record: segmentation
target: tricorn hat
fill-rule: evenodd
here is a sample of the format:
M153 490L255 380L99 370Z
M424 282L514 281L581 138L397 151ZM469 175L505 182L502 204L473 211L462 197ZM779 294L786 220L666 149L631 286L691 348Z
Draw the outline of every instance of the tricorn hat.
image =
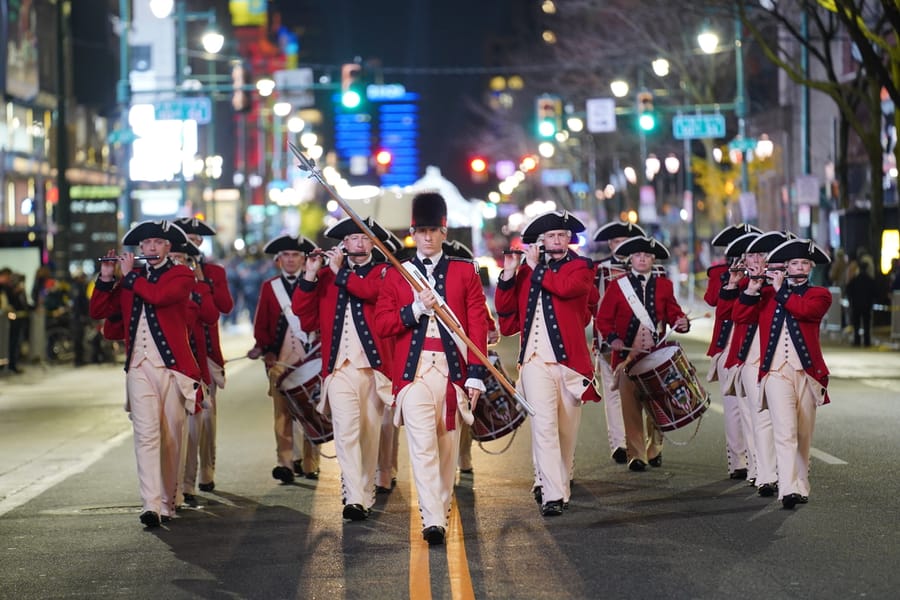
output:
M735 258L739 257L748 251L749 245L761 235L755 232L751 232L740 236L730 243L727 247L725 252L725 256L731 258Z
M440 194L435 192L424 192L416 195L412 200L411 223L411 227L447 227L447 207L446 202Z
M201 249L190 241L191 240L187 240L183 243L177 244L172 245L171 252L181 253L185 254L189 256L200 256L201 252Z
M767 260L770 263L784 263L793 259L807 259L812 261L817 264L827 264L831 262L829 255L811 240L807 239L791 239L782 243L769 253Z
M660 242L653 238L642 236L636 236L623 241L621 245L616 249L616 253L621 256L629 256L638 252L644 252L652 254L657 258L661 259L665 259L669 258L670 254L667 248Z
M467 246L456 240L451 242L445 241L443 244L443 252L449 256L462 258L472 260L474 259L474 253Z
M530 221L525 227L522 232L522 242L528 244L536 243L539 236L549 231L560 230L568 230L575 234L579 233L585 230L586 226L576 217L566 210L549 212L539 215Z
M323 234L328 238L340 240L349 235L363 233L362 228L350 217L346 217L327 229ZM376 236L380 241L385 242L389 240L390 234L380 225L370 217L364 217L362 221Z
M778 231L768 231L756 237L745 250L746 253L768 253L784 242L790 239L784 232Z
M270 241L263 249L264 253L269 254L276 254L282 251L296 251L305 253L309 253L316 249L316 245L310 240L302 235L298 236L283 235Z
M638 236L646 236L646 232L642 228L635 224L629 222L619 221L613 221L599 228L593 235L593 240L598 242L607 241L617 238L628 238Z
M174 220L175 224L179 226L188 235L210 236L216 235L216 231L209 225L197 218L187 217L181 217Z
M122 246L135 246L139 245L141 241L151 238L156 238L168 240L174 246L187 241L186 235L182 229L170 221L163 220L161 221L145 221L138 224L131 228L124 236L122 242Z
M729 244L742 235L749 233L762 233L762 229L746 223L741 223L726 227L717 234L711 241L711 245L717 247L727 247Z

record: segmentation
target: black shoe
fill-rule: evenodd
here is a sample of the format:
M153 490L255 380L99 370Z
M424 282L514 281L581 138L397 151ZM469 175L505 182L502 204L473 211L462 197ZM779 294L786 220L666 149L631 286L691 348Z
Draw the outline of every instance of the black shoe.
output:
M359 504L349 504L344 506L343 511L343 518L353 521L358 521L366 519L368 516L370 511Z
M809 500L808 496L805 496L801 495L798 501L798 504L807 504Z
M314 480L318 480L319 478L319 471L317 468L315 471L310 472L303 474L306 479Z
M431 546L444 544L445 539L445 528L438 526L431 526L423 529L423 539Z
M208 483L200 483L198 486L200 491L207 492L212 492L215 488L215 484L214 482L210 482Z
M272 477L281 481L286 484L294 483L294 474L289 468L281 466L276 466L272 471Z
M304 472L302 468L302 460L294 460L292 464L294 473L297 476L303 476Z
M751 478L747 480L749 486L754 487L756 486L756 480L755 478Z
M183 496L183 501L185 505L195 508L199 506L199 502L194 494L184 493Z
M375 493L380 495L385 494L390 494L392 490L388 488L381 486L376 485L375 488Z
M782 498L782 504L783 508L789 510L795 508L796 504L801 503L802 498L801 494L793 493L787 495Z
M729 478L735 480L746 480L747 478L748 472L746 468L743 468L735 470L729 474Z
M662 466L662 458L661 454L660 454L655 457L648 460L649 465L653 467L658 468Z
M472 474L473 472L473 468L462 469L461 467L460 472L462 474Z
M161 518L161 522L163 523L167 523L171 521L172 519L172 517L167 515L162 515Z
M533 497L536 503L540 506L542 503L542 486L535 486L532 491Z
M777 491L777 485L770 483L766 483L759 486L758 491L759 496L764 497L772 497Z
M541 514L546 517L555 516L559 516L563 514L564 504L562 500L556 500L554 501L550 501L542 505L541 510Z
M645 471L646 463L640 459L635 458L628 462L628 466L629 470L637 472Z
M156 528L160 526L161 522L159 514L153 511L146 511L141 514L139 518L141 523L147 528Z
M618 464L625 464L627 461L627 452L625 448L619 447L613 452L611 456L614 461Z

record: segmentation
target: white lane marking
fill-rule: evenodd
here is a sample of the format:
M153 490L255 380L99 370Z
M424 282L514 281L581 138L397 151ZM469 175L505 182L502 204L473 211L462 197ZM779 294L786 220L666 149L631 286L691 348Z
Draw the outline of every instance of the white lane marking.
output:
M100 443L92 449L85 451L79 460L71 462L66 466L38 480L34 480L33 472L40 472L54 463L58 464L59 458L55 459L51 456L47 457L37 469L35 464L31 463L20 466L21 470L27 469L30 474L27 481L0 500L0 516L22 505L38 496L45 491L73 475L79 474L101 459L113 448L132 435L132 431L131 427ZM15 471L7 475L15 476ZM65 458L71 458L70 454Z
M816 448L812 447L810 450L810 455L828 464L837 465L844 465L848 464L847 462L834 456L827 453Z

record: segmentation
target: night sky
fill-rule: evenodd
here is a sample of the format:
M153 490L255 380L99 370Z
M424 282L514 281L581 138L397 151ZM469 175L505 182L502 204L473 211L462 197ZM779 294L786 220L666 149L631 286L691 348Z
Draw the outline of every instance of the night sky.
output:
M430 74L402 73L403 69L481 67L485 64L485 41L488 35L509 35L511 28L510 9L520 10L525 3L512 0L456 0L452 1L392 0L373 2L346 0L317 1L283 0L274 4L282 11L285 25L292 29L302 28L300 63L341 64L359 56L365 61L374 58L380 59L385 68L384 83L401 83L421 96L420 163L422 172L427 165L438 165L445 175L465 190L468 179L467 155L473 151L462 143L458 132L468 130L472 116L465 108L464 97L478 101L488 81L486 75Z

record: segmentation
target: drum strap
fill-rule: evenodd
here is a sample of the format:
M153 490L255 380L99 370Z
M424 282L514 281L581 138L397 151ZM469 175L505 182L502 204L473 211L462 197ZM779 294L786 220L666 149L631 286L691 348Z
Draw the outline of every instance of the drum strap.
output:
M656 327L650 317L645 307L637 295L628 277L620 277L617 282L621 289L626 300L637 318L649 331L653 332L654 338L656 337Z
M294 336L300 340L305 345L309 343L309 336L302 330L299 318L293 312L291 305L291 301L279 278L271 280L271 286L277 300L282 308L282 312Z

